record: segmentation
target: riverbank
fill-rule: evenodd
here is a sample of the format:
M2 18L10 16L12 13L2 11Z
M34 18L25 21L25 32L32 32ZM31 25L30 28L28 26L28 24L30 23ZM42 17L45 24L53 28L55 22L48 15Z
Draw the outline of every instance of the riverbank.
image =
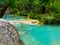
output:
M33 25L38 25L39 23L39 21L37 20L31 19L33 20L12 20L8 22L13 23L21 23Z

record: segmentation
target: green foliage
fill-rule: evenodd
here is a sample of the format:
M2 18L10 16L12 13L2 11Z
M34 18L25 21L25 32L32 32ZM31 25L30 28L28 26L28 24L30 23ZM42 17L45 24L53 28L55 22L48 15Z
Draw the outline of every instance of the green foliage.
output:
M16 15L22 15L20 14L24 15L28 15L26 16L30 15L30 18L37 19L45 23L50 23L48 24L53 23L55 23L60 21L59 18L60 20L60 0L0 0L1 4L0 2L0 7L2 5L6 5L10 4L9 9L10 13ZM46 18L49 17L51 18ZM52 18L53 17L55 18Z

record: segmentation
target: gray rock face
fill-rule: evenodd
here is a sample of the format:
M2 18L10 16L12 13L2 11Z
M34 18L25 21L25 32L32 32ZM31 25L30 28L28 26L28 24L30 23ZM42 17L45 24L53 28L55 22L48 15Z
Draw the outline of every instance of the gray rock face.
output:
M24 45L22 41L21 41L19 37L18 32L14 26L7 22L0 20L0 45Z

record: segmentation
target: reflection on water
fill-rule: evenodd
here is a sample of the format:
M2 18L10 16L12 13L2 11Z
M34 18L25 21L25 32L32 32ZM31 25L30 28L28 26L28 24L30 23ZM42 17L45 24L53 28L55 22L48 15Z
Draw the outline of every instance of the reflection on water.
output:
M58 41L54 40L52 43L52 45L60 45L60 40L56 40Z

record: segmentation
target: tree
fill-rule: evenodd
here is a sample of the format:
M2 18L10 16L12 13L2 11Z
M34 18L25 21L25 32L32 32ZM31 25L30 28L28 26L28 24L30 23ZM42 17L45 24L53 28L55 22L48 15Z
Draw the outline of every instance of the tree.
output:
M16 5L19 5L20 0L0 0L0 18L2 18L2 17L7 9L8 8L12 8L10 9L15 8L18 6ZM16 4L15 5L15 3L16 3Z

